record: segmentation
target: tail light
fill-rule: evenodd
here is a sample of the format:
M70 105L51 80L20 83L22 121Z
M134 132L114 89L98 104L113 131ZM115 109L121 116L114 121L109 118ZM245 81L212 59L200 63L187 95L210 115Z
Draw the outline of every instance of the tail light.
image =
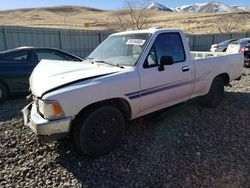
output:
M213 43L212 48L218 48L220 46L218 44L214 44Z
M243 47L241 48L240 49L240 53L244 53L245 52L245 48Z

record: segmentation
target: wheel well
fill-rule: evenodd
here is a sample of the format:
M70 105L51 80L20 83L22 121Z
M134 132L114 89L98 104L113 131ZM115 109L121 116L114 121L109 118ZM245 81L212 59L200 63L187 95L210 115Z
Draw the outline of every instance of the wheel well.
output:
M125 99L119 98L112 98L114 99L110 99L97 102L89 105L83 108L76 116L72 122L71 126L70 127L70 133L72 133L74 128L75 128L74 124L77 123L78 119L83 115L83 117L86 113L86 115L95 109L99 108L99 107L107 105L115 107L121 111L124 116L124 117L126 120L130 120L132 115L132 113L131 108L129 104Z
M112 106L120 110L124 116L124 118L128 120L131 119L132 114L130 105L129 104L125 99L119 98L112 98L114 99L110 99L97 102L89 105L85 107L79 112L77 116L80 114L85 113L87 113L99 107L107 105Z
M225 86L229 84L230 82L230 78L228 74L227 73L223 73L215 77L219 77L223 79L224 80L224 84Z

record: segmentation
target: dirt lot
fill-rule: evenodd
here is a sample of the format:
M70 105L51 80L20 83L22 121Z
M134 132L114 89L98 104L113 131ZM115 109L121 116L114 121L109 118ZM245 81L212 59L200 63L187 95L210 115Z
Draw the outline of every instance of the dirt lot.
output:
M11 99L4 105L0 105L0 187L18 186L49 187L61 186L94 187L219 187L233 187L237 188L242 187L247 188L250 184L250 69L244 69L245 75L241 81L232 83L233 87L227 88L223 102L217 109L207 109L200 107L198 103L194 101L176 106L131 122L120 147L113 152L101 158L93 159L78 155L72 144L66 139L47 145L40 143L32 132L24 126L20 111L26 103L24 99Z

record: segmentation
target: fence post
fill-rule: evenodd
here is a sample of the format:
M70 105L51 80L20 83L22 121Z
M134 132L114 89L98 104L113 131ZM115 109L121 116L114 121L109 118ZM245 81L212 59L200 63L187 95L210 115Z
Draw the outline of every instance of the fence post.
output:
M9 48L7 37L7 32L5 28L3 26L3 30L4 42L5 50L8 50Z
M193 35L193 42L192 51L195 51L195 47L196 37L197 36Z
M99 43L103 42L101 40L101 31L99 31Z
M214 42L215 40L215 36L216 35L212 34L212 44L216 43Z
M59 45L61 50L63 50L63 43L62 32L63 31L59 30Z
M230 35L230 39L232 39L232 33L230 33L229 37Z

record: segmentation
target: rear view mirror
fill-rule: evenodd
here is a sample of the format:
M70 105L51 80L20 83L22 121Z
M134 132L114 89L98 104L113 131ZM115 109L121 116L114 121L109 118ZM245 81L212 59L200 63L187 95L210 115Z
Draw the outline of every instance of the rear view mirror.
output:
M163 71L164 69L164 65L170 65L174 64L174 60L173 60L172 56L162 56L160 60L160 65L158 69L159 71Z

